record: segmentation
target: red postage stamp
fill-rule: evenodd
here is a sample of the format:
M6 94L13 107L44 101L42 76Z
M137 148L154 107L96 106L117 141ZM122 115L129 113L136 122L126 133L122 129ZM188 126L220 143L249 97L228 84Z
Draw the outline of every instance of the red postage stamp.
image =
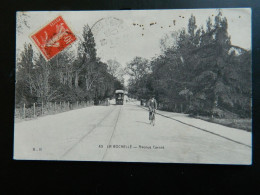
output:
M65 22L63 18L59 16L44 27L31 36L31 37L42 53L46 60L49 60L67 47L76 40L76 38L74 34L73 34L71 30Z

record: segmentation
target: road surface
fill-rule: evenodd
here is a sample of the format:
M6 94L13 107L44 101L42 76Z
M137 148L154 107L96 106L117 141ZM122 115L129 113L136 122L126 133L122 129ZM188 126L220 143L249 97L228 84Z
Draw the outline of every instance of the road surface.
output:
M14 159L53 160L98 161L116 161L139 162L189 163L228 164L251 164L251 133L241 130L223 126L196 119L191 118L183 114L164 112L160 111L156 116L156 122L155 126L150 126L148 118L148 112L136 102L123 105L98 106L94 106L53 115L46 116L31 120L15 123L14 146Z

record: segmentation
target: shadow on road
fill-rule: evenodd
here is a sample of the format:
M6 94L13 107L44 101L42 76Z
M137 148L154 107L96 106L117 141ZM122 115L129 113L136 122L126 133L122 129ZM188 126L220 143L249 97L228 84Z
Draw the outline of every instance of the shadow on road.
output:
M150 123L141 121L137 121L135 122L147 124L150 125Z

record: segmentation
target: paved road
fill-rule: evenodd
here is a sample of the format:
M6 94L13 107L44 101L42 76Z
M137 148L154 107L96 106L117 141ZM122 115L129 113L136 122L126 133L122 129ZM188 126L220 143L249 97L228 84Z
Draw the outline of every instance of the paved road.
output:
M95 106L43 117L33 120L21 122L15 124L15 134L14 159L61 160L102 161L154 162L196 163L239 164L251 164L251 133L218 125L195 119L188 118L187 116L175 113L173 120L160 115L156 115L156 125L152 126L149 124L147 111L134 103L130 103L122 106L110 105L112 106Z

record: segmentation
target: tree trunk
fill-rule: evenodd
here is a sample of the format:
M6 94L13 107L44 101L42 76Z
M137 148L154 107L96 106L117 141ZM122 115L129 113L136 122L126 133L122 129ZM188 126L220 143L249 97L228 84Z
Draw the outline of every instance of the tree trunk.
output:
M77 70L75 73L75 88L79 87L78 86L79 75L77 74L79 74Z

